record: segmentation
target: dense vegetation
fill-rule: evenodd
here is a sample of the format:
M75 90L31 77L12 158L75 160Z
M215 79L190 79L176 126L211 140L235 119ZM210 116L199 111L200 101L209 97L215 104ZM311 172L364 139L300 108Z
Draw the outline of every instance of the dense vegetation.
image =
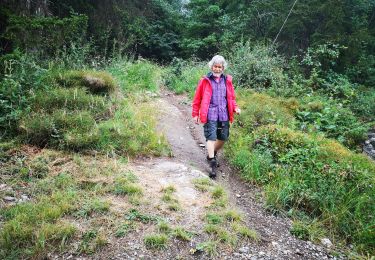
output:
M12 154L14 149L22 143L68 151L89 153L93 151L113 156L159 155L168 153L164 140L154 132L153 108L139 105L163 84L179 93L193 95L198 79L207 71L206 60L216 53L223 54L229 61L228 73L233 75L243 113L234 125L231 140L226 151L229 160L242 174L245 180L264 186L269 209L288 213L294 220L293 233L304 239L316 239L323 235L354 245L356 250L365 254L374 251L375 173L374 163L360 153L367 132L375 123L375 2L370 0L354 1L317 0L297 3L291 11L294 1L267 0L245 1L218 1L202 0L182 1L164 0L58 1L4 1L0 8L0 147L1 179L15 178L17 185L26 179L45 177L43 167L28 164ZM73 210L76 193L61 193L59 184L54 185L59 189L48 198L41 195L37 209L27 204L24 209L33 214L21 223L32 223L56 197L64 197L51 216L43 216L37 224L39 237L34 235L32 230L16 230L19 206L2 212L2 217L8 221L0 235L1 254L8 255L15 247L27 245L32 252L15 252L22 255L35 255L40 251L44 237L57 232L56 237L50 240L63 241L74 233L74 229L64 224L55 232L55 220L61 215ZM291 14L276 40L277 35L290 9ZM64 179L60 181L76 187L75 181Z

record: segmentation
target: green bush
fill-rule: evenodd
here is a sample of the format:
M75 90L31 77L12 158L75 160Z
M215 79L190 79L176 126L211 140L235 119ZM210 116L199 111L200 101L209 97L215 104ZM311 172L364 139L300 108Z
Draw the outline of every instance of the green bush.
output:
M265 185L267 203L272 207L279 210L296 209L307 214L310 220L306 222L306 226L324 226L330 230L330 234L336 237L344 237L348 242L356 244L360 250L369 251L374 250L374 233L369 231L374 223L375 202L374 178L375 166L366 156L351 152L336 141L324 138L320 133L337 138L346 145L352 147L360 143L367 126L359 121L350 110L338 102L320 95L315 95L298 100L292 99L280 99L272 98L264 94L255 94L248 91L238 91L238 103L243 110L232 130L231 137L225 152L231 163L239 169L245 180ZM305 237L313 236L308 231L300 230L296 227L295 232ZM297 131L298 126L310 134Z
M366 133L370 127L369 125L362 122L357 118L355 116L352 111L341 103L328 99L323 96L314 96L316 97L305 98L296 113L296 117L298 121L299 128L303 131L310 132L322 132L327 138L334 138L350 148L355 148L361 144L365 139Z
M349 104L350 107L353 112L364 121L367 122L374 122L375 120L375 93L374 89L361 87L356 91L356 95L354 96Z
M33 56L26 54L22 54L19 50L13 53L2 57L0 66L3 68L0 72L0 130L5 134L11 137L17 134L17 127L18 121L22 115L22 112L28 108L33 91L47 88L44 80L49 71L41 66L42 65L36 63Z
M281 56L277 55L276 51L269 46L259 45L261 44L252 44L249 42L240 42L234 45L232 51L227 58L230 63L228 67L229 71L228 72L233 75L234 85L246 88L250 88L258 90L263 90L271 87L276 88L287 85L287 79L283 72L283 69L285 62Z

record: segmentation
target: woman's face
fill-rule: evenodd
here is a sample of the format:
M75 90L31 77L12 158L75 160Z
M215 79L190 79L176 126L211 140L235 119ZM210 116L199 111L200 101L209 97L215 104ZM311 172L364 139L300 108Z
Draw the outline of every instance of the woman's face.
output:
M222 64L214 64L212 67L212 71L216 77L216 75L221 75L223 73L224 67Z

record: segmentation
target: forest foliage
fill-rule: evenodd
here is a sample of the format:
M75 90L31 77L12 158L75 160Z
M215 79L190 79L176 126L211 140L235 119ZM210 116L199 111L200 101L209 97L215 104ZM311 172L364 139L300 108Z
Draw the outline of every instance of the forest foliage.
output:
M242 174L245 180L265 187L267 202L272 211L286 211L295 219L294 234L303 238L312 238L314 223L329 230L328 236L353 244L359 252L369 253L374 249L374 233L370 231L374 226L374 164L359 153L369 128L375 125L375 2L370 0L317 0L297 2L275 44L272 44L294 2L277 0L231 1L192 0L188 1L175 0L43 1L16 1L2 0L0 11L0 138L5 140L0 147L0 162L7 162L6 151L16 142L73 151L98 151L126 156L168 154L164 139L154 133L153 108L137 108L148 93L158 92L160 85L165 85L177 93L187 93L192 96L199 78L207 72L207 60L214 54L223 54L229 62L227 72L233 75L235 85L238 89L238 100L243 112L237 121L226 153L231 162ZM10 239L2 242L12 252ZM22 177L22 168L13 170ZM136 96L138 92L147 93L145 97ZM9 227L9 236L14 235Z

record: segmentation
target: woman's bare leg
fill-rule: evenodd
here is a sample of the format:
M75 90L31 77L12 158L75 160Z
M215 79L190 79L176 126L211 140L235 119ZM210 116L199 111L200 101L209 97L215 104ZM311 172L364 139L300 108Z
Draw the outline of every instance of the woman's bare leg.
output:
M225 141L220 140L216 140L214 146L214 152L218 152L224 145Z
M216 141L214 141L208 140L207 143L207 150L208 156L209 158L213 158L214 156L215 147Z

